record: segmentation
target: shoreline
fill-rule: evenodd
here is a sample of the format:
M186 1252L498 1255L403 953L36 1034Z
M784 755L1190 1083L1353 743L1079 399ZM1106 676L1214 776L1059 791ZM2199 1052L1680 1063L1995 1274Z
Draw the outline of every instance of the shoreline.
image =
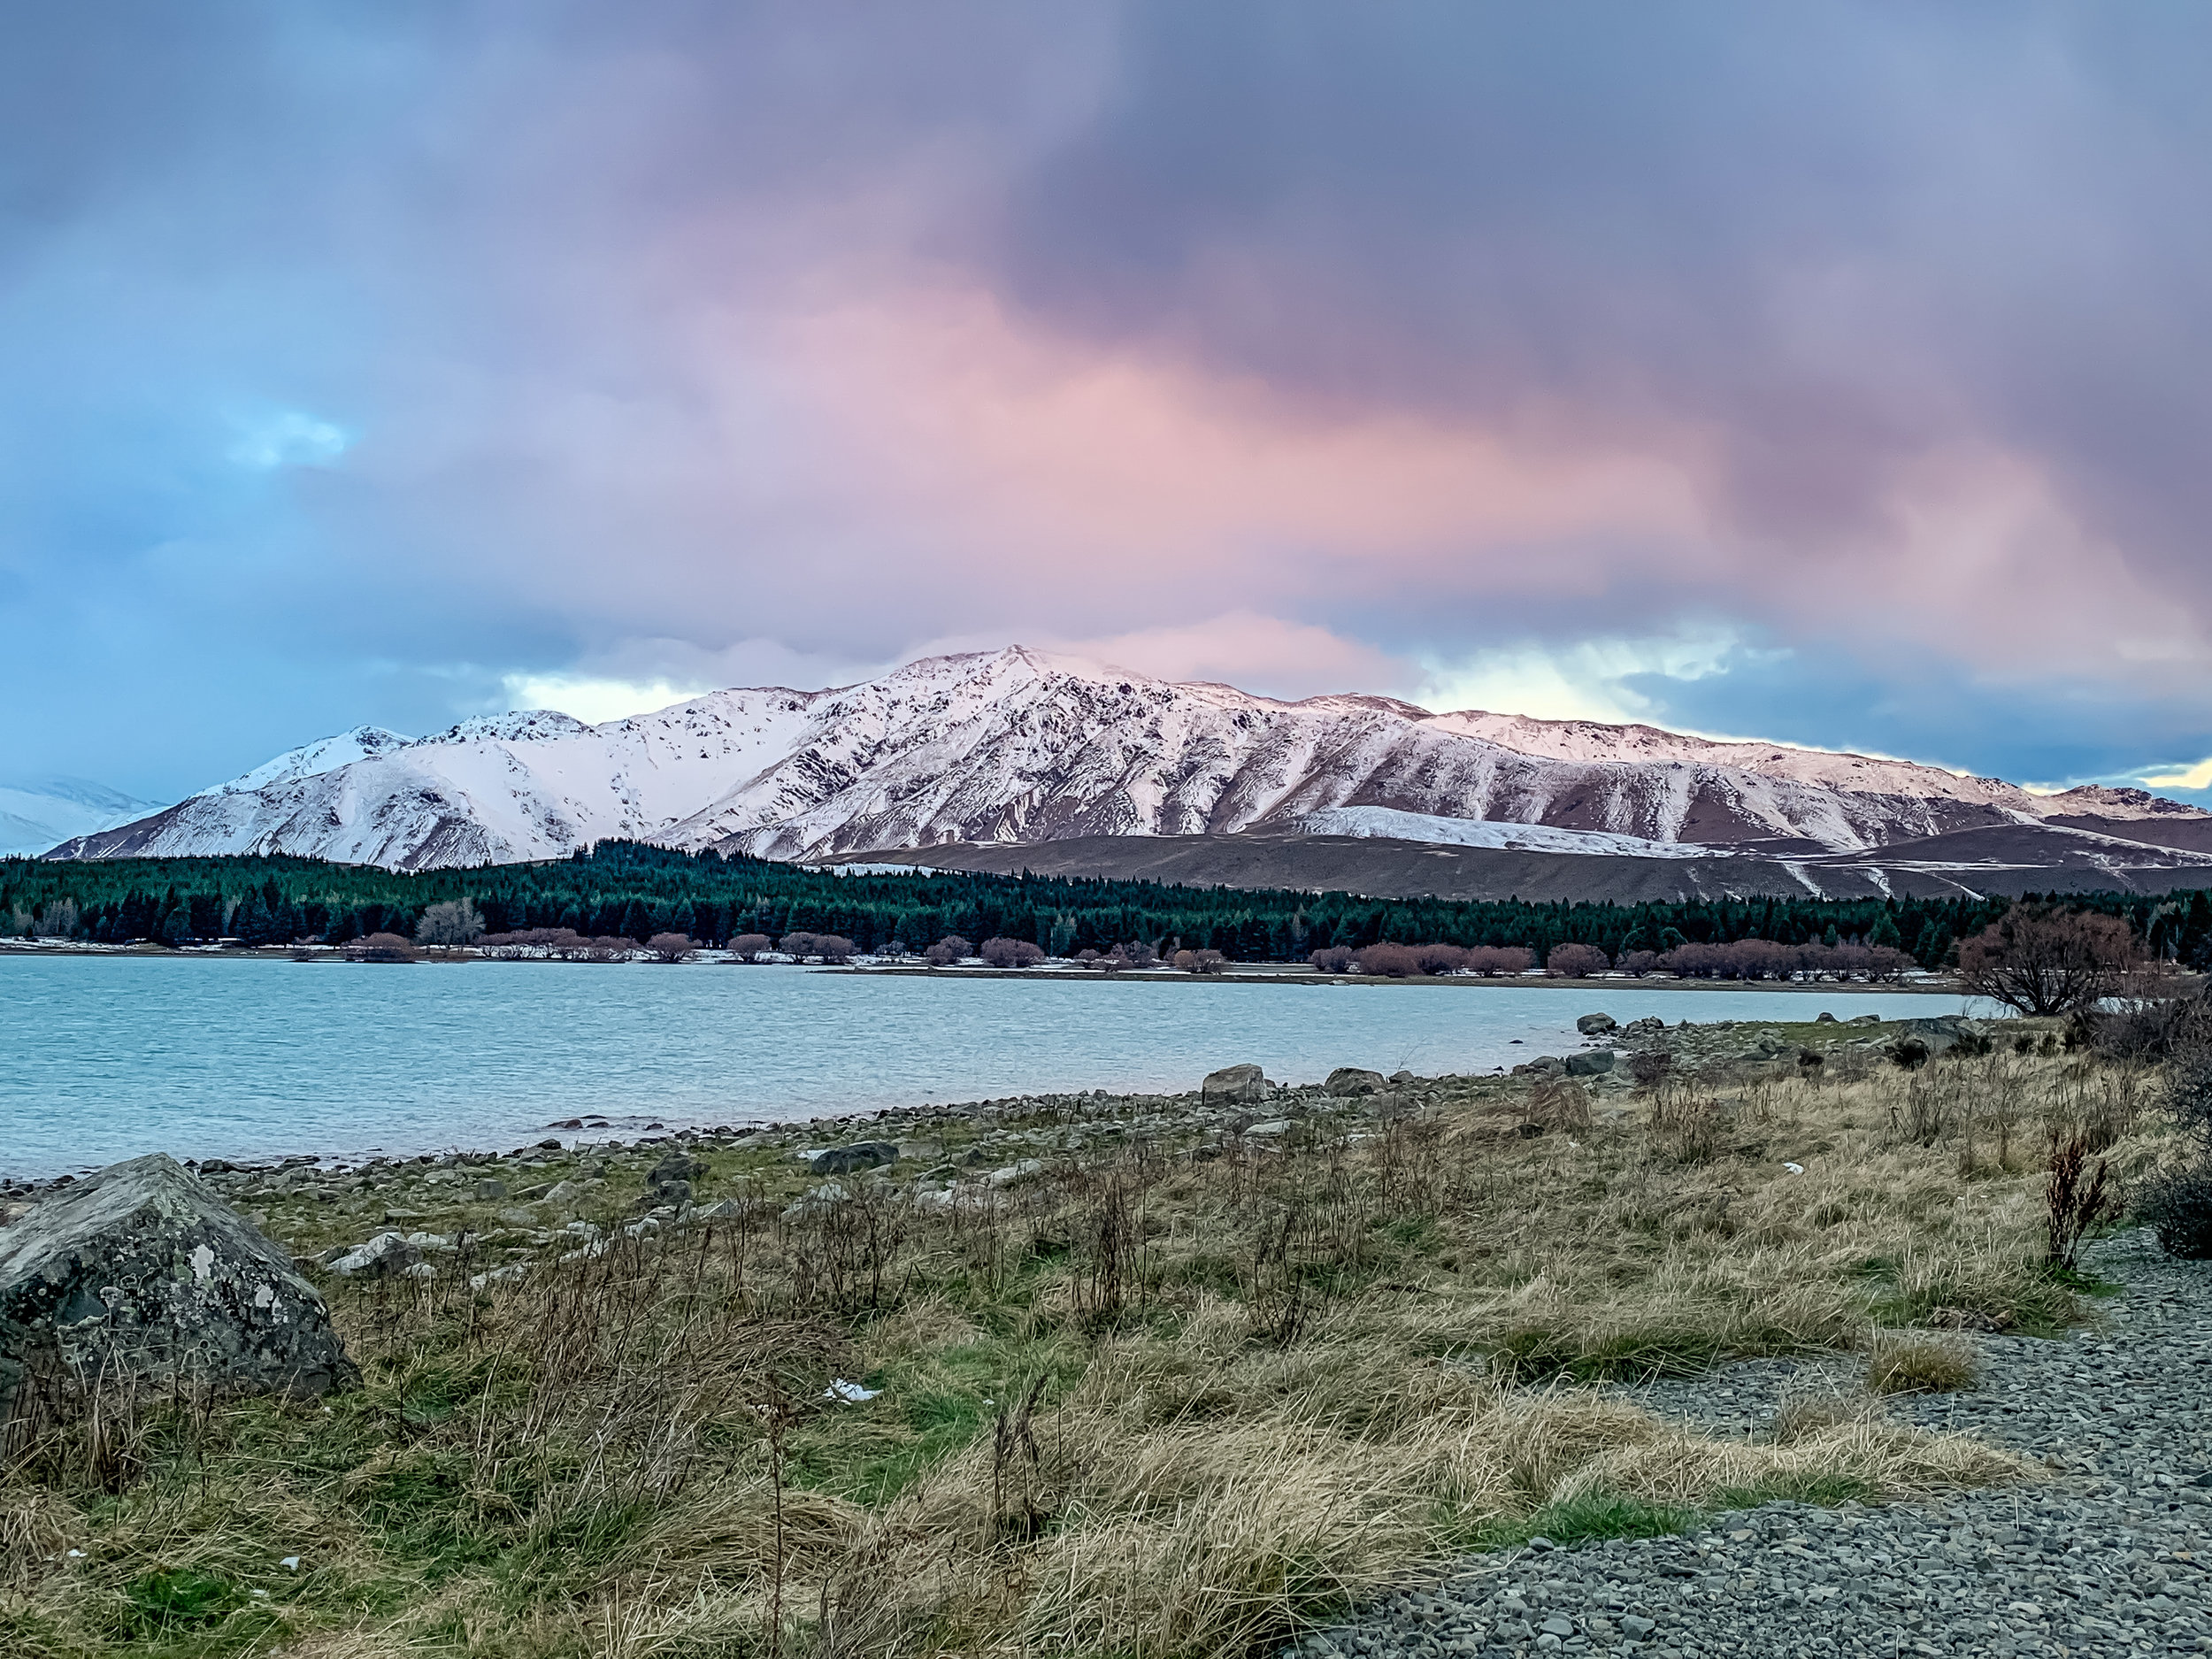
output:
M386 1177L523 1159L590 1162L657 1148L741 1148L787 1145L810 1136L849 1140L870 1127L979 1123L1021 1111L1114 1109L1177 1119L1187 1129L1194 1118L1218 1116L1199 1087L1169 1091L1102 1087L1050 1090L960 1101L914 1101L800 1117L708 1122L648 1113L573 1113L514 1133L537 1137L512 1148L452 1143L413 1153L360 1146L349 1150L201 1156L157 1147L195 1169L209 1164L242 1178L296 1171L303 1179L356 1179L373 1171ZM1443 1091L1519 1091L1542 1079L1527 1064L1603 1048L1625 1057L1642 1048L1665 1048L1694 1069L1779 1065L1776 1054L1745 1049L1739 1032L1775 1041L1782 1060L1808 1048L1879 1057L1905 1028L1926 1022L1864 1019L1688 1021L1640 1033L1625 1028L1566 1040L1556 1056L1531 1052L1522 1068L1419 1075L1402 1069L1386 1081L1387 1090L1419 1098ZM7 1202L67 1187L107 1165L88 1164L55 1175L22 1176L0 1169L0 1226L7 1221ZM1324 1082L1269 1083L1267 1099L1282 1107L1316 1100L1333 1110L1365 1110L1354 1101L1329 1099ZM1625 1064L1580 1079L1601 1098L1630 1092ZM1965 1014L1932 1018L1990 1023ZM1272 1107L1239 1106L1245 1116Z
M1577 979L1533 972L1504 978L1461 974L1397 976L1320 972L1299 964L1252 964L1219 972L1194 974L1164 966L1106 972L1076 964L1017 969L961 965L933 967L910 960L827 964L783 961L743 964L722 951L701 950L698 959L679 963L641 961L588 962L547 957L495 958L476 954L428 954L411 963L350 963L339 947L317 947L312 956L303 956L296 947L173 949L150 945L47 944L0 940L0 957L290 963L301 966L459 966L495 961L513 964L566 968L651 967L790 968L829 975L961 979L1007 979L1051 983L1241 984L1518 989L1614 988L1674 992L1754 992L1772 995L1969 995L1954 980L1930 977L1892 983L1856 981L1786 981L1627 976L1615 972Z

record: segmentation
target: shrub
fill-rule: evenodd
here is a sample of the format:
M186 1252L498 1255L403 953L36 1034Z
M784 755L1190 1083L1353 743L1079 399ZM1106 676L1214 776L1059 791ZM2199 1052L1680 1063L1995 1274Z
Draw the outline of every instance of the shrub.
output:
M647 949L660 962L672 964L683 962L696 948L694 941L686 934L669 933L656 933L646 941Z
M2134 1207L2137 1217L2154 1230L2162 1249L2174 1257L2190 1260L2212 1259L2212 1168L2195 1164L2151 1176L2138 1190Z
M2119 1010L2109 1014L2086 1010L2078 1017L2090 1047L2101 1056L2116 1060L2154 1063L2194 1053L2212 1046L2212 1002L2199 995L2139 997Z
M1360 972L1370 975L1399 978L1412 977L1420 972L1416 954L1410 948L1399 944L1379 943L1362 949L1358 954L1357 964Z
M1196 974L1218 973L1227 966L1226 959L1220 951L1202 949L1179 950L1172 960L1172 965L1178 971Z
M345 956L349 961L376 963L414 963L418 958L410 941L402 936L388 933L377 933L357 939L346 948Z
M1486 977L1515 976L1526 972L1533 962L1532 953L1525 947L1477 947L1468 950L1465 964L1467 971Z
M1026 969L1045 960L1045 952L1033 942L1004 937L995 937L983 941L978 952L987 965L998 969Z
M1356 964L1356 954L1348 948L1340 945L1316 950L1310 956L1310 964L1315 971L1326 973L1340 973L1351 971Z
M1979 1376L1978 1361L1973 1350L1962 1341L1905 1333L1878 1333L1864 1382L1870 1394L1886 1394L1957 1392L1972 1386Z
M925 961L929 966L939 967L957 964L975 953L975 947L968 941L957 935L947 935L923 953Z
M2051 1130L2049 1174L2047 1185L2047 1260L2067 1270L2075 1268L2079 1242L2099 1223L2116 1217L2121 1209L2110 1182L2109 1165L2101 1157L2091 1169L2089 1137L2080 1132L2063 1139L2057 1129Z
M1638 1050L1631 1055L1629 1062L1630 1075L1637 1085L1647 1088L1655 1087L1671 1074L1675 1064L1675 1056L1671 1051L1662 1048Z
M741 962L757 963L762 956L772 949L772 942L767 935L757 933L744 933L733 938L728 948Z
M1606 972L1610 966L1610 959L1603 950L1591 946L1576 943L1564 943L1553 948L1547 957L1547 972L1555 977L1586 978Z

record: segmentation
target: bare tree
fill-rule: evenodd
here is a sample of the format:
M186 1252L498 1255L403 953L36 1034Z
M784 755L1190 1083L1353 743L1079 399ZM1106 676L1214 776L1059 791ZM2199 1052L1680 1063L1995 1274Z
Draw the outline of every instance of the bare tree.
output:
M731 940L729 949L741 960L747 963L757 963L762 956L772 949L772 942L768 936L757 933L740 934Z
M449 949L465 947L473 943L486 933L483 918L467 897L442 902L428 905L415 927L415 937L417 944Z
M1025 969L1045 960L1045 952L1033 942L997 936L983 942L978 952L987 965L1001 969Z
M1970 993L1992 999L2028 1016L2051 1016L2089 1008L2120 987L2138 954L2128 924L2122 918L2089 912L2070 913L2055 906L2016 903L2003 918L1959 944L1959 980Z
M73 936L80 924L80 910L74 900L66 896L49 901L31 929L35 937L67 939Z
M659 962L670 964L680 963L687 958L697 947L687 934L672 933L656 933L647 941L646 948Z

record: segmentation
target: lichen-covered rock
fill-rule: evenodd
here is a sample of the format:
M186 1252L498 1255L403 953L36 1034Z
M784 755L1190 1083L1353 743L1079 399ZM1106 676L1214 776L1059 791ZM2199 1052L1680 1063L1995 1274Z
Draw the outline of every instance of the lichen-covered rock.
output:
M111 1166L50 1200L0 1233L0 1412L21 1409L27 1394L55 1406L96 1386L137 1379L165 1384L176 1380L227 1394L279 1392L320 1394L360 1382L316 1289L296 1271L292 1260L173 1158L157 1153Z

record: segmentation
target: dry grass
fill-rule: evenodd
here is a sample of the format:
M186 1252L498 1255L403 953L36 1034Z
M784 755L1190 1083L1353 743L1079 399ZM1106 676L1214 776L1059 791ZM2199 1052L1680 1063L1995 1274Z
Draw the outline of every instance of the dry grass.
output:
M1936 1310L2036 1330L2073 1317L2072 1291L2044 1268L2039 1133L2108 1099L2076 1064L2012 1056L1903 1071L1675 1080L1638 1102L1486 1084L1435 1087L1418 1118L1382 1126L1317 1122L1287 1148L1113 1133L1110 1103L1060 1114L1087 1141L1036 1180L932 1208L855 1181L850 1198L794 1208L806 1180L770 1153L714 1156L709 1194L741 1199L735 1221L558 1263L472 1294L459 1275L332 1290L368 1387L324 1406L143 1404L126 1425L132 1470L94 1480L79 1436L29 1446L0 1493L0 1555L25 1567L0 1593L0 1648L29 1655L288 1652L342 1658L466 1652L520 1659L841 1654L1230 1655L1256 1647L1443 1555L1569 1513L1664 1516L1770 1495L1892 1495L2015 1478L2016 1464L1975 1442L1901 1429L1861 1409L1798 1412L1770 1444L1694 1438L1586 1385L1701 1367L1726 1355L1853 1348ZM864 1405L825 1397L839 1377L882 1391ZM2115 1160L2138 1156L2116 1116Z
M1961 1392L1975 1386L1980 1369L1974 1350L1961 1340L1904 1333L1884 1333L1876 1339L1865 1377L1865 1386L1870 1394Z

